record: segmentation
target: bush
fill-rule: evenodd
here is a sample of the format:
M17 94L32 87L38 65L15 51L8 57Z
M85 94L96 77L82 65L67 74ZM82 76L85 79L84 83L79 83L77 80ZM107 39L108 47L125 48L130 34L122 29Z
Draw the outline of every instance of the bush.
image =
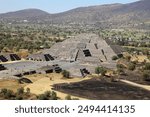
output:
M124 58L128 61L132 60L131 59L131 56L127 56Z
M27 94L30 94L30 88L27 88L26 90Z
M121 68L121 69L125 68L124 65L120 64L118 64L116 65L117 69Z
M113 60L117 60L119 58L117 56L113 56L112 59Z
M23 100L23 97L19 95L17 95L15 99L18 100Z
M133 71L134 69L135 71L136 65L133 63L129 63L128 68L128 69Z
M58 98L56 92L52 91L53 92L49 91L47 91L43 94L41 94L37 96L37 99L42 100L57 100Z
M3 97L7 99L12 99L10 98L14 96L14 92L11 90L7 89L3 88L5 89L1 89L1 93Z
M37 96L37 99L40 100L48 100L48 98L43 94L41 94Z
M24 94L24 88L22 87L17 89L17 94L20 95Z
M47 97L51 97L51 91L47 91L43 94Z
M144 67L144 70L150 70L150 63L146 63Z
M7 93L7 89L6 88L2 88L4 89L1 89L1 94L5 95Z
M138 61L132 61L132 63L136 65L137 63L138 65Z
M65 100L72 100L71 96L69 95L68 94L65 98Z
M4 96L5 98L10 99L11 99L12 96L13 98L13 91L11 90L7 90L6 94Z
M118 56L117 54L118 58L122 58L123 56L123 54L118 54Z
M68 78L70 78L70 72L65 70L63 70L62 73L63 77Z
M68 94L65 98L65 100L80 100L77 98L71 98L70 94L69 96Z
M121 68L118 68L117 71L119 73L121 73L125 71Z
M143 74L143 79L146 81L150 81L150 71L144 71Z
M95 73L99 75L100 73L103 77L107 71L104 67L96 67L95 69Z
M57 100L58 99L57 94L56 92L52 91L51 96L51 100Z
M126 71L125 73L124 69L120 68L118 69L117 70L118 74L120 75L127 76Z

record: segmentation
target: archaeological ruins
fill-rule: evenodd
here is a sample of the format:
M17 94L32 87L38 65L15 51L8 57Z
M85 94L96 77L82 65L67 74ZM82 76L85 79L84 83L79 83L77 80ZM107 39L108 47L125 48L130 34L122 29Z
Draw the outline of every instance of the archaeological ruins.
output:
M111 41L105 40L104 40L97 35L95 34L81 34L76 36L65 40L65 41L54 44L50 49L46 49L39 53L30 55L25 59L27 60L22 60L18 55L14 54L5 54L1 53L0 56L0 74L1 78L18 78L23 75L28 75L38 73L49 73L54 72L59 73L63 70L66 70L70 72L71 76L83 77L87 75L87 74L91 74L95 72L95 68L98 66L103 66L107 68L114 69L116 68L116 61L112 60L112 57L122 53L123 51L121 47L117 45L112 45Z

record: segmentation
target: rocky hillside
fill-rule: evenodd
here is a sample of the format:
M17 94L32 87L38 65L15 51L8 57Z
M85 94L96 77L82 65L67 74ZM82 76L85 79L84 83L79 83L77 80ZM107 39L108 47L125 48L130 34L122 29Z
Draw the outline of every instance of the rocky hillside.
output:
M26 19L30 20L31 22L35 21L34 22L38 20L44 23L51 23L68 25L69 24L71 25L76 24L85 25L90 25L98 27L108 28L121 27L133 27L148 28L150 25L150 0L141 0L139 1L127 4L113 4L103 5L84 7L77 8L69 11L56 14L49 14L43 11L35 9L30 9L14 12L3 14L0 15L0 19L9 19L13 20Z
M0 14L0 19L9 20L9 21L14 20L32 20L30 21L35 20L41 20L45 17L48 17L50 14L44 11L37 9L26 9L24 10L17 11L13 12L10 12L2 14Z

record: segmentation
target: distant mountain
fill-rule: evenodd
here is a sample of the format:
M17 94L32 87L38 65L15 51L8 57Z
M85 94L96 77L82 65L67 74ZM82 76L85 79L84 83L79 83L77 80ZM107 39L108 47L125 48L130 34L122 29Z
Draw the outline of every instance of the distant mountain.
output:
M133 3L125 4L115 4L101 5L97 6L83 7L75 9L65 12L53 15L52 21L58 23L64 23L71 24L75 23L76 24L80 23L87 24L93 24L96 26L110 27L111 26L120 26L124 27L127 26L131 26L140 24L144 22L150 22L150 0L141 0L143 1L138 1Z
M13 20L32 20L39 19L43 19L43 17L48 17L50 14L44 11L37 9L24 9L26 10L22 10L14 12L10 12L2 14L0 14L0 19Z
M99 20L103 20L109 18L107 17L111 17L109 15L112 11L112 10L117 8L120 7L121 4L115 4L111 5L102 5L98 6L82 7L78 8L65 12L57 14L55 14L53 15L53 19L56 23L56 21L60 22L64 22L64 21L68 23L72 23L76 22L77 24L77 22L84 23L91 23L95 22Z
M98 27L108 28L121 27L136 27L134 26L141 27L148 27L150 24L150 0L141 0L139 1L127 4L116 4L100 5L96 6L82 7L70 10L69 11L55 14L49 14L46 12L39 10L35 9L31 9L14 12L3 14L0 15L0 19L29 19L32 21L39 20L46 23L51 23L69 25L79 24L82 25L90 25Z

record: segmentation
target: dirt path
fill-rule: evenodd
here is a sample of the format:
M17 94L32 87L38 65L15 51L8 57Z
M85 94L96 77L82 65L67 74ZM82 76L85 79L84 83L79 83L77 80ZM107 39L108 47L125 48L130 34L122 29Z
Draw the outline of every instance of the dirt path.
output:
M145 85L139 84L126 80L120 80L120 81L128 84L134 86L142 88L147 90L150 91L150 86L149 85Z
M91 79L87 77L88 78L80 78L66 79L62 79L62 75L58 74L50 74L47 76L42 76L38 75L37 78L38 79L39 77L39 80L36 81L32 84L28 84L30 85L25 86L25 90L26 88L30 88L32 94L33 93L38 95L43 93L44 93L44 92L49 90L52 91L52 87L53 89L52 85L62 83L70 83L79 82L81 81ZM64 98L68 95L67 94L56 91L55 92L57 93L58 97L62 98L60 99L66 99ZM79 98L81 100L87 100L87 99L75 96L70 96L73 98ZM31 76L30 78L29 76L29 79L34 77L35 76ZM52 80L49 79L51 78Z

